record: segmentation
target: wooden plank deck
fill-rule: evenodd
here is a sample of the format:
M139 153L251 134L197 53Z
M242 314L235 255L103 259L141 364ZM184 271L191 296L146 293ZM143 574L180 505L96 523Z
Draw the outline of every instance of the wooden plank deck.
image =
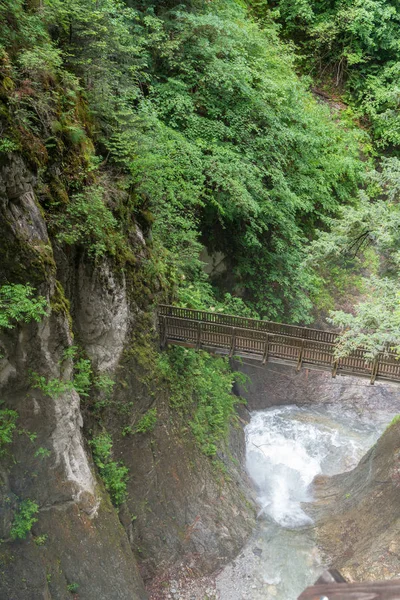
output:
M298 600L391 600L400 600L400 580L392 580L381 582L347 583L332 583L315 585L307 589L299 596Z
M376 381L385 381L400 383L400 362L395 354L389 351L382 353L374 360L369 359L366 349L358 348L346 357L335 360L334 351L338 336L336 332L320 330L209 312L164 305L159 305L158 310L158 318L160 337L162 347L169 343L202 349L215 353L254 359L263 362L275 362L295 366L298 371L304 367L312 369L330 371L333 377L340 375L351 375L369 379L372 385Z

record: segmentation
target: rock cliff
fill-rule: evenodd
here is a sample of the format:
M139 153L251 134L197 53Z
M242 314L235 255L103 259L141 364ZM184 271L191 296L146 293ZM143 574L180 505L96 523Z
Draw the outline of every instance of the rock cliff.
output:
M18 412L18 431L9 447L0 457L0 567L0 597L12 600L70 598L72 593L85 600L144 599L146 594L138 566L148 581L160 570L184 564L195 573L210 571L236 553L253 526L253 509L239 468L244 444L242 430L233 430L231 448L221 455L220 469L200 452L189 436L182 436L183 422L171 410L165 393L146 384L146 363L140 359L141 336L148 335L155 348L154 315L140 278L141 261L146 254L146 243L138 226L132 244L137 260L134 274L124 272L106 259L95 262L79 246L66 249L51 239L35 194L36 178L19 156L13 156L0 164L1 258L0 270L1 282L30 282L48 302L48 315L39 323L22 324L0 333L0 397L6 408ZM106 427L113 437L115 459L122 460L129 471L127 500L117 511L96 471L88 441L98 429ZM80 397L75 389L68 385L73 376L73 362L64 351L77 343L87 355L97 376L112 377L115 383L111 396ZM37 519L25 540L13 540L10 532L21 504L28 498L38 505ZM124 430L154 404L160 417L152 434L121 435ZM33 384L34 375L62 383L58 394L49 394Z
M399 495L400 481L400 422L394 422L353 471L330 478L317 478L314 483L317 501L313 508L317 524L317 539L330 564L334 565L348 581L377 581L398 578L400 573L400 546L399 542L400 524L400 499Z

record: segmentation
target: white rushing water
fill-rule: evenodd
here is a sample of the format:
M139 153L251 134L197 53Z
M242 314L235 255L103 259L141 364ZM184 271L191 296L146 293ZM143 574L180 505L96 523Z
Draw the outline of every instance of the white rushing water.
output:
M250 422L246 428L247 455L246 459L248 472L255 485L259 506L259 527L255 536L236 561L223 571L217 581L220 600L295 600L304 589L315 581L324 569L313 538L313 523L301 504L312 500L312 489L310 485L317 474L331 475L352 469L375 442L394 414L384 411L362 415L341 404L303 408L292 406L277 407L252 413Z

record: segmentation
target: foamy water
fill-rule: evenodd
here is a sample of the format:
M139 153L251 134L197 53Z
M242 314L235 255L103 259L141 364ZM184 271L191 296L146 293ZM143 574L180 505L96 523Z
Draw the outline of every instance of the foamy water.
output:
M302 591L316 580L324 568L313 538L313 521L301 505L312 500L312 481L317 474L331 475L352 469L375 442L394 414L386 411L376 412L372 416L360 415L349 407L338 403L334 406L322 406L303 408L292 406L277 407L252 413L250 422L246 428L246 463L248 472L255 485L259 507L259 528L254 538L235 563L226 569L217 580L220 600L295 600Z

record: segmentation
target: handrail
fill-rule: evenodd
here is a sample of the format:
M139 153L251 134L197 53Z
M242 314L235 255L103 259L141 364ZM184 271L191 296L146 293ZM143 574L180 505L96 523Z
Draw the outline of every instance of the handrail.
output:
M298 371L303 368L329 370L334 378L338 375L351 375L369 378L372 385L377 379L400 383L400 363L396 354L390 352L380 353L374 360L369 357L366 349L360 347L345 357L337 358L334 351L338 337L337 333L308 328L210 312L165 305L160 305L158 309L158 318L161 348L170 343L225 354L229 356L250 357L265 364L270 361L294 365Z
M166 316L174 316L180 318L188 318L191 320L198 320L206 322L212 322L217 324L232 325L237 326L241 324L243 328L256 330L276 332L280 330L290 336L297 337L304 339L314 339L318 341L334 342L337 338L338 334L334 332L294 325L283 324L271 321L261 320L233 315L179 307L161 304L159 307L159 314Z

